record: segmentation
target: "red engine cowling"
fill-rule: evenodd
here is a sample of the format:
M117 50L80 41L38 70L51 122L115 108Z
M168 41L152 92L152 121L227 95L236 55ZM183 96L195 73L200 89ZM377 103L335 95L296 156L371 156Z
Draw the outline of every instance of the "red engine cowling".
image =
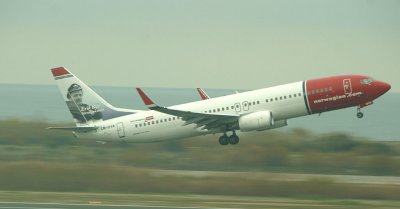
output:
M274 125L274 121L273 117L272 112L268 111L258 111L260 112L256 112L241 116L239 119L239 125L240 131L244 132L249 131L259 131L269 129L273 127Z

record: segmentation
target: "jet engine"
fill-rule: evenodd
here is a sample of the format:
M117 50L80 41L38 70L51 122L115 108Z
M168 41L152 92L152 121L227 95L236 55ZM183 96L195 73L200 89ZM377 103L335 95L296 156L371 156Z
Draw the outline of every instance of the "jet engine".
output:
M239 119L239 125L240 131L244 132L249 131L259 131L269 129L273 127L274 125L274 120L272 114L272 112L268 111L258 111L260 112L256 112L241 116Z
M275 121L273 126L272 126L269 128L267 129L273 129L283 127L288 125L287 122L287 120L281 120L279 121Z

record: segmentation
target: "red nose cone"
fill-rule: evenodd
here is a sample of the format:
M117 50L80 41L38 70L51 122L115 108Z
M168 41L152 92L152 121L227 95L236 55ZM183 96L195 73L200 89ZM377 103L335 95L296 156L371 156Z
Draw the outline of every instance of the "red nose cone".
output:
M391 85L387 83L383 82L378 82L378 86L381 92L381 94L383 94L390 90L391 89Z
M388 91L389 91L391 87L390 84L389 84L385 82L380 81L376 81L374 85L373 86L373 90L371 92L374 98L376 98L384 94Z

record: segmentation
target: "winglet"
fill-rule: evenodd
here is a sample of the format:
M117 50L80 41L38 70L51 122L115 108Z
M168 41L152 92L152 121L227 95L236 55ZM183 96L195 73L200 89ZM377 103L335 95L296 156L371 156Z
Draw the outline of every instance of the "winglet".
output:
M69 71L63 67L59 67L51 69L52 73L55 78L68 75L72 74Z
M141 88L136 88L136 89L138 92L145 105L150 109L152 109L158 106L159 105L157 105L143 92Z
M206 100L211 98L206 94L204 90L200 88L197 88L198 93L199 93L202 100Z

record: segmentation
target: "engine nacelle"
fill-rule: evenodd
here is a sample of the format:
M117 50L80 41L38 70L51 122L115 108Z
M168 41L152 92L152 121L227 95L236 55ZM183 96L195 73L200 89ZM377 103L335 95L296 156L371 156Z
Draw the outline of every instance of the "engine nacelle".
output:
M260 112L256 112L241 116L239 119L239 125L240 131L244 132L249 131L259 131L269 129L274 126L274 120L272 114L272 112L268 111L258 111Z
M283 127L288 125L287 122L287 120L279 120L281 121L276 121L275 120L274 125L267 129L270 130L268 129L273 129Z

